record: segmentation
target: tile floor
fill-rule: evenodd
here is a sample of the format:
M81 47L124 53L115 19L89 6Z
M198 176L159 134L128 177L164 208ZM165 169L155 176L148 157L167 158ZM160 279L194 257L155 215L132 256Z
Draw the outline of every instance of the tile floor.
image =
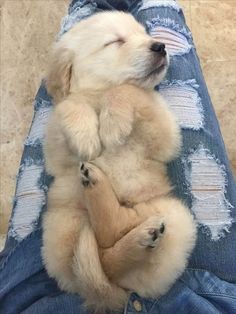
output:
M65 14L69 0L0 0L0 17L1 21L0 36L1 95L0 140L0 234L5 234L7 227L15 186L15 177L17 173L23 146L23 141L29 128L32 116L32 102L38 87L47 67L48 51L58 31L61 17ZM226 146L233 169L236 175L236 50L236 0L180 0L188 23L193 33L204 73L220 124Z

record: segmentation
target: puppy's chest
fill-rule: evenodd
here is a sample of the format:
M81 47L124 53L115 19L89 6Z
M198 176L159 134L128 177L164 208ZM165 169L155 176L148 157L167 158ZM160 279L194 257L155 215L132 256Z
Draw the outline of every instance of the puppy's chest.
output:
M149 184L154 185L153 174L153 170L149 166L149 162L145 160L143 156L134 151L127 149L123 149L116 153L108 152L104 152L100 157L95 160L95 164L107 175L120 202L127 202L134 203L146 200L147 196L146 194L149 194L152 188Z
M122 147L112 150L104 150L101 156L95 160L95 163L105 171L108 176L122 177L124 179L129 180L133 178L133 177L137 177L137 170L142 169L143 163L144 158L142 152L138 151L134 149L130 149L129 147L124 147L120 146Z

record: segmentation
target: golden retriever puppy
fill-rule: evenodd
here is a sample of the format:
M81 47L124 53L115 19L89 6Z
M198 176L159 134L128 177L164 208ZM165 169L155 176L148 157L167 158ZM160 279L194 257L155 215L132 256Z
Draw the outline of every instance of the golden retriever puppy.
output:
M61 38L55 45L51 67L48 77L47 86L56 103L48 127L44 148L47 171L55 177L48 194L48 209L43 220L43 243L42 254L48 274L57 280L61 288L67 291L78 293L85 298L87 305L91 306L101 313L103 309L118 309L123 307L131 291L137 291L143 296L156 296L165 293L184 269L189 254L194 245L196 229L191 216L185 206L176 199L166 195L172 190L166 174L166 163L177 156L181 143L180 132L174 117L158 93L153 91L153 87L161 81L165 74L168 66L168 56L164 46L147 35L144 29L131 15L118 12L107 12L97 14L82 21ZM80 171L80 162L91 160L97 167L92 177L99 182L105 182L101 191L102 197L96 194L100 185L96 184L91 188L91 179L87 164ZM88 182L88 187L84 190L80 181ZM98 204L107 200L107 208ZM151 274L148 268L156 270Z

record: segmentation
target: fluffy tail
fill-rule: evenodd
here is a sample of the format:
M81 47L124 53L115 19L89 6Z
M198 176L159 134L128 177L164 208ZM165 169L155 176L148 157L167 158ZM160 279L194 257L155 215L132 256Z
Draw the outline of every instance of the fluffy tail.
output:
M85 306L92 310L96 313L100 314L110 310L118 310L124 307L128 298L128 293L121 288L110 282L104 273L100 261L97 243L94 233L90 226L86 225L81 232L79 238L75 254L73 266L74 272L77 278L79 293L85 300Z

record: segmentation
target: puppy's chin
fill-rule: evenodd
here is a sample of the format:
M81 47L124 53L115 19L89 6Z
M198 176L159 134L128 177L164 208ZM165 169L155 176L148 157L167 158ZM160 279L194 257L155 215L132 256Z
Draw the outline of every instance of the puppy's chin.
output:
M168 68L168 64L167 63L163 63L163 64L156 68L150 72L142 79L145 84L146 81L150 82L153 82L154 86L155 85L159 84L166 74Z
M162 65L162 66L156 69L155 69L148 74L141 78L134 80L132 83L141 87L149 89L152 89L161 82L164 78L166 74L168 69L168 65Z
M140 77L139 78L134 80L133 83L144 88L153 88L161 82L164 78L167 72L169 65L169 57L167 56L156 65L155 63L150 67L148 67L144 74Z

